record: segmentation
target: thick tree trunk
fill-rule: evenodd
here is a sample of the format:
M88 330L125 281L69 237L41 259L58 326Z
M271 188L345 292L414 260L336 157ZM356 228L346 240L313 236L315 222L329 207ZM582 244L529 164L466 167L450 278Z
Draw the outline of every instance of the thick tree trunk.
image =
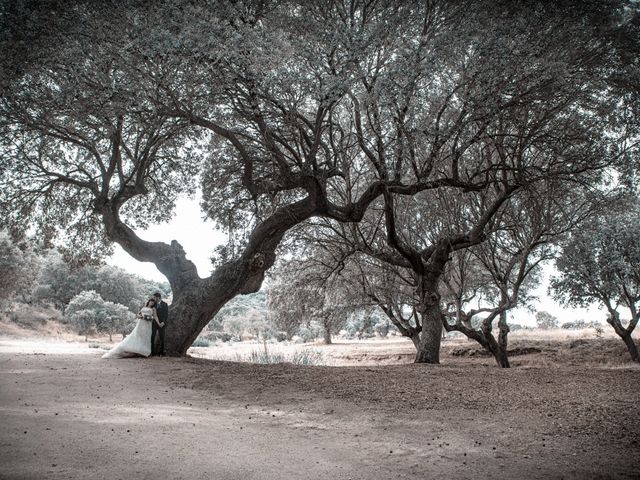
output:
M332 344L332 339L330 326L325 325L324 328L324 343L328 345Z
M107 235L122 246L130 255L140 261L153 262L169 281L172 289L173 299L169 309L169 316L165 329L165 354L171 356L183 356L202 330L219 310L236 295L257 292L261 286L265 273L275 262L275 251L286 231L317 213L319 208L314 199L308 197L293 204L280 208L255 228L241 257L223 264L209 278L201 279L193 262L187 259L185 251L178 242L172 241L170 245L160 242L148 242L141 239L119 219L118 206L107 201L96 206L102 213Z
M169 356L180 356L185 355L188 349L199 334L221 308L237 294L250 293L259 290L266 265L261 257L253 260L242 259L230 262L219 267L212 276L205 280L197 278L185 285L176 285L172 283L173 297L165 332L165 354Z
M633 362L640 362L640 359L637 347L631 335L635 323L628 329L624 328L620 320L617 312L611 309L608 310L610 314L606 321L614 328L616 333L621 337L627 348Z
M422 330L417 348L415 363L420 363L439 364L439 357L442 335L442 316L438 302L426 308L422 316Z
M638 349L630 333L628 333L621 337L627 347L628 350L631 357L632 361L636 362L640 362L640 358L639 356Z
M488 350L494 357L498 366L502 368L510 368L510 363L508 357L507 350L501 346L494 340L492 342L491 339L488 343Z

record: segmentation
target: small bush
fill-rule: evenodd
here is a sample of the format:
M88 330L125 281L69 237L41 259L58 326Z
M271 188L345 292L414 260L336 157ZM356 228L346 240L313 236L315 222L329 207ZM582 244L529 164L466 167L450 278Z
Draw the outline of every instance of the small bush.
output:
M55 319L46 311L42 311L29 307L22 307L21 307L9 313L9 317L10 321L25 328L36 329L46 324L49 319Z
M321 351L315 350L301 350L293 353L290 358L289 362L298 365L320 365L324 364L324 357Z
M284 355L280 353L276 353L262 350L253 350L244 356L239 354L235 357L238 361L242 361L250 363L267 364L283 363L286 361Z
M234 360L238 362L262 364L290 363L298 365L320 365L324 364L324 358L322 352L315 350L303 350L297 351L289 355L279 352L272 352L264 349L253 350L247 354L236 354Z

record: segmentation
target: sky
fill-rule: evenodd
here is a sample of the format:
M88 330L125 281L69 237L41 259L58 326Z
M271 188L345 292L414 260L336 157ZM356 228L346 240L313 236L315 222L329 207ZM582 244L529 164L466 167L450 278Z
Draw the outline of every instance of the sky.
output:
M175 213L172 218L168 218L166 223L155 225L145 230L136 232L142 239L153 241L162 241L168 243L176 239L184 248L188 259L194 262L201 277L207 277L211 272L211 266L210 257L216 246L223 244L226 240L226 235L222 232L215 229L213 222L203 220L198 198L194 199L180 199L177 203ZM603 309L593 307L586 309L573 309L562 306L553 300L547 293L549 278L554 273L551 266L547 266L543 275L544 279L534 294L540 299L533 305L536 311L546 311L557 317L561 323L583 319L587 321L603 321L606 315ZM129 272L137 274L145 278L160 281L167 281L152 263L138 261L129 256L117 243L114 255L107 260L109 264L120 267ZM535 313L524 309L514 309L510 315L512 323L534 326L535 322Z
M207 277L211 272L211 265L210 258L216 246L225 242L226 238L225 234L215 229L213 222L203 220L198 199L188 199L184 198L177 201L175 214L166 223L154 225L145 230L136 230L137 234L145 240L169 243L173 240L177 240L183 247L189 260L193 261L196 266L201 277ZM107 260L109 264L120 267L129 272L137 274L145 278L160 281L166 281L165 277L157 269L153 263L137 261L127 254L120 246L116 244L114 255Z

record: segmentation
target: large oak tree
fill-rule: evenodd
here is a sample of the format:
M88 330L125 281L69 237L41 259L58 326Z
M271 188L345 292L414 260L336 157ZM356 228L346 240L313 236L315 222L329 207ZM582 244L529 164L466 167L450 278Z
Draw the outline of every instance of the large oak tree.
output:
M167 352L183 355L201 330L229 298L258 290L285 233L315 215L341 222L360 222L372 203L384 196L388 240L398 256L412 265L421 286L425 316L437 304L431 267L439 268L451 249L480 241L491 218L520 186L551 175L571 177L599 168L627 152L619 140L627 127L624 119L605 128L605 120L626 104L614 89L628 89L628 58L619 53L629 50L629 12L618 2L514 2L206 1L16 2L1 11L0 46L6 54L0 61L0 204L2 221L16 236L28 229L62 245L80 261L109 251L106 246L115 241L137 260L153 262L172 284L173 300L167 334ZM201 279L180 245L143 240L133 231L171 212L177 198L202 187L204 213L229 230L231 242L219 252L213 275ZM485 213L465 231L435 241L431 246L411 250L392 227L402 198L422 192L445 198L445 192L475 192L487 201Z

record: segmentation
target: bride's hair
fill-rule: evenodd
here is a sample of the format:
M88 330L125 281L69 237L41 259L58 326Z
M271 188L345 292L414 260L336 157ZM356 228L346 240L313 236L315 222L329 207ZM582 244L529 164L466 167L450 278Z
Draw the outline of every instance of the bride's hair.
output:
M150 303L154 303L151 306L155 306L156 302L154 298L152 298L154 297L150 298L147 302L145 306L150 308Z

